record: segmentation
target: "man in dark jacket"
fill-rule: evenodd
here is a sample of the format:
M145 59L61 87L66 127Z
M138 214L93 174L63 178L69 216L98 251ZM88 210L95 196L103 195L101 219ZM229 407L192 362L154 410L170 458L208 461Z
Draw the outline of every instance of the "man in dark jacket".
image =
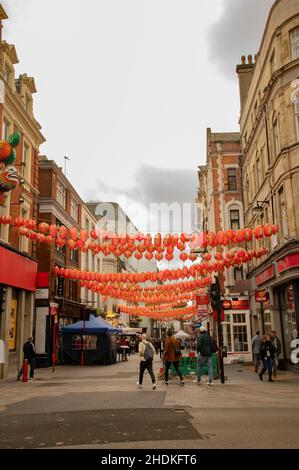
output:
M270 334L271 341L272 341L274 346L276 349L275 358L274 356L273 365L273 377L276 377L277 375L277 369L279 362L279 357L281 353L282 348L281 346L281 342L277 336L276 331L272 330Z
M270 338L270 336L265 335L263 338L262 343L260 347L260 353L261 359L263 363L263 367L260 374L259 375L261 382L263 379L263 375L268 369L268 372L269 382L273 382L272 375L272 373L273 361L275 357L276 349L272 342Z
M208 367L208 376L209 378L208 385L213 386L213 371L212 356L214 352L216 352L217 348L216 344L213 338L210 337L204 326L201 326L199 330L200 333L197 342L198 361L197 364L197 383L200 384L201 382L201 371L203 363L207 363Z
M27 359L30 366L30 379L34 379L35 361L35 355L36 355L32 337L29 337L27 342L24 343L23 350L24 356L24 360ZM23 373L23 366L19 371L17 377L18 382Z

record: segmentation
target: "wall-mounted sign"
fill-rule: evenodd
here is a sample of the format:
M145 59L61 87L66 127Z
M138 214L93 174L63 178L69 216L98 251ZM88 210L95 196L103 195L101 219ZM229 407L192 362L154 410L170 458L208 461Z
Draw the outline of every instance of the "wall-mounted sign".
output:
M49 289L45 288L37 288L35 294L35 299L37 300L48 299L49 297Z
M269 295L267 291L268 290L263 289L261 290L256 290L255 293L255 298L256 302L260 303L267 302Z
M271 265L261 273L255 277L256 284L257 286L262 284L268 280L273 278L275 276L274 267L275 266Z
M277 261L277 267L278 273L281 273L285 271L286 270L297 267L299 266L299 253L293 253Z
M226 300L222 301L222 303L223 309L227 310L232 308L232 304L231 300Z

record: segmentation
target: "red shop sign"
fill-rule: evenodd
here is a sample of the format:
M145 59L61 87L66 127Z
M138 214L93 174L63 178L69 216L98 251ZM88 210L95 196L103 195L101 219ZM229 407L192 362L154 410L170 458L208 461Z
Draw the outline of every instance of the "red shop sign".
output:
M275 266L271 265L261 273L255 277L256 285L258 285L262 284L275 276L274 267Z
M229 300L224 300L222 303L223 308L224 310L231 309L232 307L232 302Z
M280 273L288 269L294 268L299 266L299 253L293 253L277 261L277 267L278 273Z
M50 306L50 315L56 316L58 313L58 309L59 305L56 303L52 303L51 301Z
M255 293L255 298L256 302L260 303L267 302L268 298L268 292L264 289L262 290L256 290Z
M232 300L232 306L231 308L235 310L245 310L249 308L249 301L245 299L240 299L242 300Z

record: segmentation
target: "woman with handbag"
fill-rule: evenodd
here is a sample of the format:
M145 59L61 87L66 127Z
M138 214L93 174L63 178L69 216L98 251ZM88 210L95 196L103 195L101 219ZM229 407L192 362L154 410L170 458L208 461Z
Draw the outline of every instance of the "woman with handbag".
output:
M179 368L179 363L181 355L181 352L179 344L177 340L173 335L173 333L170 329L167 333L167 336L164 342L164 346L163 361L165 361L165 378L164 382L167 386L168 384L169 370L172 363L176 371L176 372L180 379L180 385L183 386L184 384L184 380Z

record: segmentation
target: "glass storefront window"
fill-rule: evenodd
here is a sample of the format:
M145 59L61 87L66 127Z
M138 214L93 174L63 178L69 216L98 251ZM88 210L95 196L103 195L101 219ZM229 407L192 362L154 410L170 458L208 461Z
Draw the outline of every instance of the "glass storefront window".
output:
M222 323L223 327L223 332L224 344L227 348L227 351L232 353L243 352L249 352L248 337L248 326L246 320L246 313L237 313L230 315L225 314L225 321Z
M293 284L289 284L280 288L280 296L281 306L283 325L283 331L287 358L289 359L291 356L292 350L290 346L293 339L297 339L297 330L296 313L294 299Z

